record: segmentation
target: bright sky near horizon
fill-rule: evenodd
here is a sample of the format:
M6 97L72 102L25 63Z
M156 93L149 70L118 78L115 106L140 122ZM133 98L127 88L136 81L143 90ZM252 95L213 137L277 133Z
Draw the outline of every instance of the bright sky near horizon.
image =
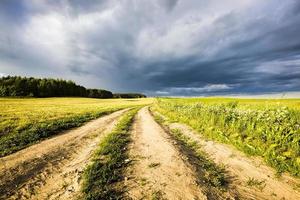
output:
M300 91L300 0L294 0L209 0L105 0L0 0L0 76L13 75L61 78L73 80L77 83L87 87L103 88L118 92L132 91L145 93L149 95L191 96L204 95L222 95L242 93L251 94L274 92Z

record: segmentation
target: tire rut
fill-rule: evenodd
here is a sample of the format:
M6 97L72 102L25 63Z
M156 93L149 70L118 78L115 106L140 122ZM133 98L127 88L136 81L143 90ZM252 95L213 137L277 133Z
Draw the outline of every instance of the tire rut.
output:
M129 155L133 160L132 164L127 171L125 182L128 192L129 199L207 199L202 190L197 185L194 172L185 163L185 157L180 154L170 139L167 133L155 122L148 109L148 106L139 111L134 122L132 134L132 142L129 148Z

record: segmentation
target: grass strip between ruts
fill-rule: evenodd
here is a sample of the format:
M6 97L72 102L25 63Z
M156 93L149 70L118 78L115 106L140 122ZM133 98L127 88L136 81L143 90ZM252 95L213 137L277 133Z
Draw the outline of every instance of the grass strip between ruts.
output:
M203 187L204 191L209 198L216 199L222 198L228 188L227 187L227 183L225 171L223 167L218 165L208 158L208 155L204 152L199 144L187 136L182 133L179 129L172 129L169 127L168 120L165 119L151 107L151 112L156 122L162 126L166 132L170 135L172 139L176 140L177 146L182 154L188 157L188 161L191 165L195 167L195 171L197 175L197 183Z
M82 189L84 199L90 200L103 199L122 199L124 194L124 188L119 186L118 188L118 182L123 179L123 173L125 168L128 163L126 160L127 158L128 160L127 145L130 141L130 136L129 131L133 121L135 115L140 108L135 108L124 115L120 120L112 132L107 135L99 145L98 149L95 152L91 164L85 169L84 173Z

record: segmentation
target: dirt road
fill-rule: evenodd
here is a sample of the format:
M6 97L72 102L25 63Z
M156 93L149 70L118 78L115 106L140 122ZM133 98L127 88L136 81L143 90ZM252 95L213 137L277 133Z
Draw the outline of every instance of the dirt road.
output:
M80 176L84 168L88 163L91 157L93 151L101 138L113 128L118 119L126 110L122 110L87 123L81 127L71 130L47 140L41 142L35 145L31 146L16 153L0 159L0 199L73 199L77 198L79 194Z
M230 184L236 188L241 196L240 199L268 199L293 200L300 199L300 181L287 175L283 175L277 178L275 170L268 166L259 158L248 157L241 152L228 145L206 140L198 133L197 133L187 126L182 124L174 123L169 125L171 129L178 129L185 135L202 146L202 148L215 163L225 165L226 170L232 178Z
M195 175L189 167L185 163L185 158L177 150L167 134L154 120L146 106L137 114L132 133L132 143L129 149L129 155L133 160L132 164L127 173L127 179L125 183L128 189L128 196L133 199L206 199L206 197L201 190L196 184Z

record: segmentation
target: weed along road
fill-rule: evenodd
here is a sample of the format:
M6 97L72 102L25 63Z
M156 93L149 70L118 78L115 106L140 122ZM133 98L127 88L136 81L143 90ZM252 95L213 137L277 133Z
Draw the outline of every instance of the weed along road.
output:
M92 153L96 146L104 135L111 130L118 119L126 110L122 110L89 122L81 127L71 130L37 144L5 157L0 158L0 183L1 193L0 199L72 199L77 195L80 190L80 174L88 163Z

